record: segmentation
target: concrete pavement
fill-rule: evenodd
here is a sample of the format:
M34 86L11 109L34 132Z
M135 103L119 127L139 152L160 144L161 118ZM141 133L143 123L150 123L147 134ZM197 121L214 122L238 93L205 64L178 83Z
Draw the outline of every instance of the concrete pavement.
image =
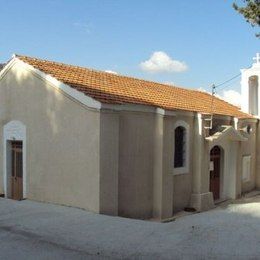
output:
M260 196L238 201L234 204L226 205L210 211L179 218L175 221L167 223L160 223L99 215L75 208L35 202L27 200L18 202L6 199L0 199L0 259L260 259Z

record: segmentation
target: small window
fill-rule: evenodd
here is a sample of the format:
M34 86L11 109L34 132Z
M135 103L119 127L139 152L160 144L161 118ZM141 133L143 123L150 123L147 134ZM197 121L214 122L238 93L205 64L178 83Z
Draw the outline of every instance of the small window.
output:
M243 156L242 165L242 175L243 181L249 181L250 179L251 162L251 156Z
M184 167L185 165L186 144L186 131L184 127L180 126L175 129L175 141L174 160L174 168Z

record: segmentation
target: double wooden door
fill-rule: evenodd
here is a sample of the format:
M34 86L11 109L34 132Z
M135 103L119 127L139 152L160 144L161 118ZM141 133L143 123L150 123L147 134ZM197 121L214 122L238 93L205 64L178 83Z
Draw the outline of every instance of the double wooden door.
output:
M217 146L216 146L212 148L210 154L210 159L212 166L210 173L210 190L213 194L214 201L220 198L220 173L221 167L221 151L219 147Z
M22 146L22 142L20 141L12 141L11 144L11 198L16 200L20 200L23 199L23 155L22 150L23 152Z

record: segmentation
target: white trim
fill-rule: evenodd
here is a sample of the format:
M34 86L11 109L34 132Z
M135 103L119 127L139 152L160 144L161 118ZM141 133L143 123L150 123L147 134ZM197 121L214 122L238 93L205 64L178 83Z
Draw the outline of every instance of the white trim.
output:
M237 130L238 130L238 120L239 122L238 118L235 117L234 120L234 129Z
M25 62L14 56L12 60L11 59L0 73L0 80L4 77L7 72L15 65L21 66L24 69L33 73L42 79L48 82L52 86L78 101L84 105L90 108L99 109L97 110L101 109L101 102L98 101L92 98L64 83L58 80L52 76L45 73L37 69Z
M27 194L26 179L27 176L26 171L26 128L24 124L19 121L13 120L15 121L11 121L4 126L3 131L3 144L4 148L3 161L3 169L4 189L5 197L8 198L8 197L9 191L10 193L8 182L9 184L8 164L7 165L8 156L7 158L8 148L7 150L8 141L15 141L13 140L22 141L23 143L23 198L26 198Z
M158 114L164 116L165 116L166 112L165 110L161 108L157 108L156 110L156 114Z
M190 155L190 128L189 124L182 120L178 120L174 125L173 128L173 151L174 149L173 156L173 173L174 175L185 174L189 173ZM176 168L174 167L174 163L175 145L175 129L180 126L184 128L185 128L185 152L185 166Z
M16 62L16 58L15 60L14 58L10 60L4 67L0 72L0 81L2 80L5 75L13 66Z
M219 175L220 179L219 184L219 199L225 199L228 197L227 194L227 188L230 188L232 186L228 187L230 182L230 181L231 180L227 179L225 167L228 162L226 162L225 157L227 156L225 150L223 146L219 144L212 144L214 145L209 145L209 164L211 164L211 156L210 154L212 149L216 146L220 149L220 162ZM209 191L213 193L214 192L210 191L210 174L211 170L209 166L208 172L209 176L208 182L209 181L208 185L209 189Z
M221 140L216 140L212 142L210 142L208 148L209 160L210 162L210 153L211 149L215 146L218 146L221 150L221 165L220 188L220 199L235 199L237 196L238 192L240 192L237 186L237 182L241 180L238 179L238 170L240 166L241 170L241 174L242 174L242 163L241 163L239 167L237 160L239 151L238 146L239 148L239 143L237 142L231 142L227 140L223 139ZM210 174L210 171L208 171L208 174ZM239 177L242 178L241 176Z
M206 140L210 142L214 142L216 141L220 142L224 139L228 139L234 141L246 141L249 139L245 136L244 136L237 130L232 126L223 126L225 125L221 126L226 128L221 132L217 132L211 136L205 138Z
M39 76L44 80L45 80L51 84L51 85L60 90L88 107L97 109L101 109L101 103L79 91L64 83L58 80L52 76L45 73L37 69L25 62L24 62L18 58L15 58L22 64L27 68Z
M198 123L198 132L200 136L202 136L203 122L203 118L202 114L198 113L197 115Z

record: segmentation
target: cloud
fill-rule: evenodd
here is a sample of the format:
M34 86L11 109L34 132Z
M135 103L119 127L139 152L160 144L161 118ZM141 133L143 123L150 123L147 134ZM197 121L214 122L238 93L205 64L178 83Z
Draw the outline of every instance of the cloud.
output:
M105 70L105 72L113 74L117 74L115 75L119 74L115 71L111 70Z
M205 89L201 87L200 87L196 90L203 92L205 92L210 94L212 93L210 93Z
M240 93L234 90L224 90L222 94L223 95L217 94L215 94L215 96L227 102L236 106L241 107L241 105L242 97ZM202 88L200 88L197 90L204 92L205 92L211 95L212 94L208 91Z
M223 96L222 98L226 101L230 103L239 107L241 107L241 103L242 97L240 93L234 90L225 90L227 91L223 91Z
M140 63L140 68L145 71L150 72L156 73L161 72L182 72L187 71L188 67L184 62L176 60L173 59L164 52L162 51L157 51L153 53L149 59L145 61Z
M167 81L162 84L164 84L172 86L176 86L177 85L173 82L171 81Z

